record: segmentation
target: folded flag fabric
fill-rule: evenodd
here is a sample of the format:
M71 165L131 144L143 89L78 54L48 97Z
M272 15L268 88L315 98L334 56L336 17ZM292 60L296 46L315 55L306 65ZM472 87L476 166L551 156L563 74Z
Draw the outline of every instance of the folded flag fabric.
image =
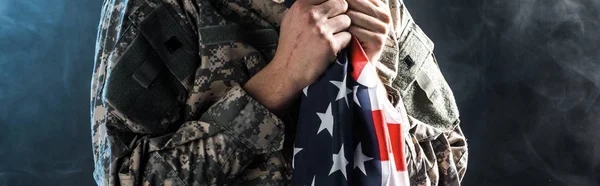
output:
M332 64L320 79L304 89L300 108L300 112L294 145L293 172L292 185L330 186L337 185L377 185L396 186L409 185L404 152L404 137L408 129L408 119L403 106L396 110L387 97L386 89L379 79L374 65L370 63L358 41L354 38L350 46L339 54L336 63Z

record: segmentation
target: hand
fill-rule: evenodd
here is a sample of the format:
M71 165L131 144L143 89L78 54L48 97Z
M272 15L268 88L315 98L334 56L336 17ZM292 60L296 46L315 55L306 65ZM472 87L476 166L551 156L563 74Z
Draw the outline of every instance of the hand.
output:
M303 88L311 83L324 72L329 63L334 61L337 53L347 46L351 39L351 34L346 31L349 27L351 22L350 18L344 14L348 7L346 0L297 0L283 18L280 33L279 43L273 64L284 67L292 78L299 87Z
M389 8L385 3L380 0L347 0L349 5L349 10L345 13L351 18L351 25L348 31L359 40L367 56L371 62L376 62L380 57L387 38L388 31L391 19Z
M300 93L302 89L315 81L319 76L323 74L329 64L335 60L336 54L348 45L351 39L351 35L347 30L351 23L350 17L344 14L349 6L345 0L297 0L285 14L281 23L280 36L276 53L271 63L249 80L244 88L260 103L272 111L284 108Z

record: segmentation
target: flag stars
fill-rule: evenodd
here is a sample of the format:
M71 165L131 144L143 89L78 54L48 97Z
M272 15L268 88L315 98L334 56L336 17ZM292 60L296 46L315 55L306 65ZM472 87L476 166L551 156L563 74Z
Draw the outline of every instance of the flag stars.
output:
M304 95L307 96L309 95L307 95L308 89L310 86L308 86L304 88L303 91Z
M330 103L325 113L316 113L321 121L321 123L317 133L318 134L325 129L329 132L332 137L333 137L333 126L334 122L333 118L332 111L331 103Z
M337 154L333 154L332 158L333 162L333 164L329 174L330 175L335 172L339 170L343 175L346 180L347 178L346 167L349 163L345 157L343 143L340 150Z
M361 143L360 142L356 148L355 147L354 158L354 168L358 167L363 173L366 177L367 174L365 168L364 162L374 159L363 154L362 147Z
M337 101L343 98L343 100L344 98L348 107L349 107L348 99L347 98L347 94L352 93L352 90L346 87L346 78L344 78L344 80L342 82L338 81L331 81L329 82L336 86L339 90L337 95L336 97L336 101Z
M298 148L294 147L293 158L292 164L292 168L296 168L294 167L295 165L295 161L296 157L295 159L296 154L303 150L303 148Z
M360 107L361 107L360 102L358 99L357 94L358 94L358 90L359 86L357 85L353 87L353 99L356 104Z

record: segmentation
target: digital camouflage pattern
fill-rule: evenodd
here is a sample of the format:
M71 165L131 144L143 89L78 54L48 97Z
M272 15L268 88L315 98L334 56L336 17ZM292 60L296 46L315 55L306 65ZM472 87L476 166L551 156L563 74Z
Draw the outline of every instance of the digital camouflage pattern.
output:
M289 185L291 177L291 156L295 121L293 108L289 117L278 118L249 96L241 87L247 81L270 61L275 52L281 19L287 9L281 0L105 0L98 32L95 63L91 92L92 135L95 168L94 177L98 185ZM459 125L458 113L452 92L443 78L433 54L433 44L413 21L401 0L388 1L393 16L393 24L384 53L376 66L393 102L402 97L406 109L410 117L410 138L406 139L407 162L412 185L459 185L467 166L467 145Z

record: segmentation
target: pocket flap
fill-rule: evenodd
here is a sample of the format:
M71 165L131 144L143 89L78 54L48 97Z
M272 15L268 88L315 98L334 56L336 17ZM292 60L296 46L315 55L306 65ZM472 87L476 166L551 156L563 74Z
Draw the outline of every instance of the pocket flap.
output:
M198 53L198 46L193 33L186 27L180 24L168 9L163 5L155 9L140 22L137 24L141 33L147 40L170 71L188 91L190 88L191 80L200 62L200 59Z
M173 75L169 73L164 64L143 36L138 35L125 51L116 64L108 73L107 82L104 88L103 100L120 113L119 115L134 133L149 134L162 129L167 126L159 126L161 120L182 105L178 99L182 95L186 93L184 89Z
M409 29L408 35L404 41L401 45L400 49L399 58L397 77L395 78L393 83L394 87L399 87L401 91L405 91L408 87L416 78L424 63L427 59L432 57L432 54L434 46L433 43L417 25L413 23Z

